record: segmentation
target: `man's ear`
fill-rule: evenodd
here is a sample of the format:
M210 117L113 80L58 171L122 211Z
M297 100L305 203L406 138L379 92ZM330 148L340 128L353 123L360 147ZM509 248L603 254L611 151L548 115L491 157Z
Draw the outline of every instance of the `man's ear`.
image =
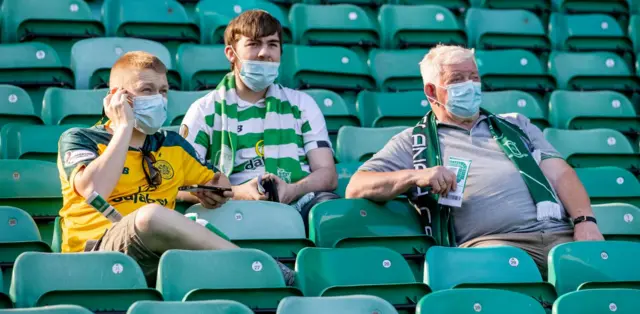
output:
M429 99L437 99L436 93L436 89L434 84L428 83L424 85L424 93L428 100Z
M224 52L226 57L232 65L233 64L234 64L236 60L236 57L232 48L229 44L228 46L225 47Z

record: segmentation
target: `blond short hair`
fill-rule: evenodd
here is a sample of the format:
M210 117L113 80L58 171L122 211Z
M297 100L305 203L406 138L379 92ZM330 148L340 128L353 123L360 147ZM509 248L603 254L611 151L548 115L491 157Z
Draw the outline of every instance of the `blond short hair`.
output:
M150 69L159 74L166 74L167 68L161 60L152 54L142 51L132 51L124 54L115 62L111 69L110 77L117 77L126 71L133 70L139 70Z
M443 70L443 66L460 64L469 60L473 60L475 63L474 50L465 48L460 46L446 45L441 44L430 50L419 64L420 70L424 85L431 84L439 84L439 80Z

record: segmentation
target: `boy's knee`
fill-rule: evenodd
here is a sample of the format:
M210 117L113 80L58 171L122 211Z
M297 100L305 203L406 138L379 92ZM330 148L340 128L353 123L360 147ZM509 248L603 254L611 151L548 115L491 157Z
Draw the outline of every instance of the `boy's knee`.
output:
M154 204L150 204L144 206L140 208L136 211L135 224L136 230L142 234L155 233L155 230L160 230L164 229L160 225L163 220L162 216L166 214L169 210L160 205Z

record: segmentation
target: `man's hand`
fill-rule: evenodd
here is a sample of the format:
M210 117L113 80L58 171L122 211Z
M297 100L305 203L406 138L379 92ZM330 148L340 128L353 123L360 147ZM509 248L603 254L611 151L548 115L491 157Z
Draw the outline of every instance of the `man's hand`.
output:
M233 186L234 200L267 200L268 198L267 196L259 193L258 190L257 178L255 178L241 185Z
M595 223L588 221L584 221L574 226L574 241L603 241L604 237L599 230L597 225Z
M197 192L193 193L198 199L203 207L210 209L214 209L219 207L226 203L228 199L233 198L234 194L233 191L226 191L221 195L209 190L202 190ZM215 186L223 188L231 188L231 185L227 177L219 173L215 173L214 178L210 182L205 185L210 186Z
M286 204L290 204L298 199L302 195L299 195L297 186L294 184L289 184L276 175L268 173L264 177L264 179L270 179L275 181L277 185L278 196L280 203Z
M437 166L421 170L417 170L415 173L415 184L420 187L431 187L432 193L438 194L446 196L450 191L454 191L457 187L456 176L454 173L443 166Z
M134 126L135 116L133 112L132 106L130 103L131 97L126 90L122 88L118 88L115 93L107 95L103 100L103 104L106 116L110 119L115 127L122 127L126 128L128 127L132 128Z

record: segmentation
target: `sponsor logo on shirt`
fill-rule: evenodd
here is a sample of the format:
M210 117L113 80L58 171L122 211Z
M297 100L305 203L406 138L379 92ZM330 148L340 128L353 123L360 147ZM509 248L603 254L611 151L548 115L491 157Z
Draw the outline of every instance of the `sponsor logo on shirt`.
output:
M258 168L264 167L264 162L262 158L260 157L256 157L246 162L244 167L246 171L247 170L254 170Z
M65 166L69 166L74 165L82 161L88 160L91 159L96 158L96 153L92 151L88 150L75 150L71 151L67 151L64 156L64 164Z
M150 204L157 203L165 207L168 203L168 200L166 198L158 199L154 199L150 197L150 194L146 193L135 193L130 195L129 195L112 199L111 202L115 204L131 201L135 204L138 203L143 203Z

